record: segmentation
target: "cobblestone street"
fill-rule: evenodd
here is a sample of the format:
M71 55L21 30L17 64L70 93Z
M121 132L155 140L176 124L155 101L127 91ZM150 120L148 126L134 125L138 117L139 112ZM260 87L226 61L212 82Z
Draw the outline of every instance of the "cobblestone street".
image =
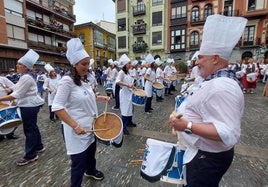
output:
M94 181L84 177L83 186L104 187L171 187L176 185L168 183L162 182L151 183L140 177L140 164L128 164L133 160L140 160L144 155L137 150L145 148L146 139L150 137L161 140L175 143L176 139L171 134L171 128L166 125L168 118L174 107L174 103L175 91L174 94L164 98L164 102L156 102L154 97L152 105L154 110L151 115L144 114L144 107L134 106L134 112L133 121L138 124L136 128L129 128L130 136L124 136L124 142L121 148L117 148L98 143L97 154L97 166L104 174L106 178L102 181ZM38 123L41 133L43 141L47 149L44 153L39 154L39 160L26 166L18 167L15 162L23 155L24 143L25 139L21 125L15 132L20 138L16 140L12 140L6 139L0 142L0 187L31 187L35 186L42 187L68 187L70 183L70 160L66 153L65 146L62 138L60 121L53 123L49 121L48 106L44 105L39 113ZM223 178L220 184L221 187L268 187L268 132L267 128L268 122L268 97L263 97L262 94L264 84L258 83L255 94L245 94L245 110L242 122L242 131L240 140L235 149L235 155L233 163ZM114 101L112 99L108 106L108 111L120 115L120 111L113 111ZM104 103L98 103L99 115L104 109ZM100 85L98 90L101 94L105 94L104 88ZM176 87L179 89L180 85Z

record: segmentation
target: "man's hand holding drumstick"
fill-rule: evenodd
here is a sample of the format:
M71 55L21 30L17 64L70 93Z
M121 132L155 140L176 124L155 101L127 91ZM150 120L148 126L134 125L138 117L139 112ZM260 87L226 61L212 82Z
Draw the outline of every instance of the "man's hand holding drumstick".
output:
M174 111L173 111L170 116L169 121L169 123L175 130L180 131L184 131L187 127L188 120L187 120L184 118L181 117L184 115L180 114L179 114Z

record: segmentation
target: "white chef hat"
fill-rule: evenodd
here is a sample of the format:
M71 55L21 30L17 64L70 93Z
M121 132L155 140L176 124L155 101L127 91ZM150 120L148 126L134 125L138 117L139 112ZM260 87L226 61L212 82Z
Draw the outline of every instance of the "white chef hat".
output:
M117 66L118 66L119 62L118 61L114 61L114 65Z
M145 59L147 63L148 62L150 64L151 64L155 61L153 56L149 53L146 57Z
M94 66L94 62L95 62L93 58L91 58L90 61L89 66L92 67Z
M46 64L44 67L48 73L49 75L51 71L55 71L53 67L49 64Z
M108 62L110 65L114 64L114 61L111 59L109 59Z
M155 61L155 63L159 66L164 63L159 59L161 58L157 58Z
M144 66L147 62L145 62L147 61L143 59L141 64Z
M79 38L71 38L67 43L67 49L66 56L72 66L75 66L79 61L85 59L83 58L89 57L89 56L85 50L81 41Z
M132 63L132 66L136 66L138 64L138 60L134 60Z
M170 58L168 58L167 61L168 64L170 64L174 61Z
M212 15L207 17L204 27L203 32L202 41L200 49L200 55L218 55L222 58L228 61L230 57L233 49L239 40L243 32L247 22L247 19L246 19L242 17L230 17L219 15L215 14L217 15Z
M119 61L119 65L117 66L121 67L125 66L127 63L131 61L127 55L125 54L124 54L120 57Z
M24 65L29 69L31 69L36 61L40 58L39 57L38 52L37 54L34 50L30 49L29 49L27 53L18 60L18 62L22 63Z

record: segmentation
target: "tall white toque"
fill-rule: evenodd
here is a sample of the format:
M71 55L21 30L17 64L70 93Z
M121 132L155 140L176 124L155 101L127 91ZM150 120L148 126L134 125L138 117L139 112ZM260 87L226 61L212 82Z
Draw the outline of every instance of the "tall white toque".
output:
M217 15L212 15L207 17L204 27L203 32L202 41L199 53L201 55L218 55L222 58L228 61L230 57L233 49L239 40L244 31L247 21L248 20L242 17L230 17L219 15L215 14Z
M77 63L85 58L89 57L88 53L86 52L80 39L78 38L71 38L67 43L67 49L66 56L72 66L76 66L74 65L77 64Z
M39 54L34 51L35 50L29 49L27 53L18 60L18 62L22 63L24 65L29 69L31 69L36 61L39 59Z
M51 71L54 71L54 69L50 64L46 64L44 67L48 73L49 75Z
M120 57L119 61L119 65L117 66L121 67L125 66L127 63L131 61L127 55L125 54L124 54Z
M145 58L145 61L150 64L151 64L155 61L153 56L149 53Z

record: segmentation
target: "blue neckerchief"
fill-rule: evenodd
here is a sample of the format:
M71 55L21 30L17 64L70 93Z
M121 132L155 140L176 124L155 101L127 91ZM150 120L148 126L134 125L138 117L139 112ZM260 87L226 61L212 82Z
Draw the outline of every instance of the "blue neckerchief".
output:
M215 78L220 77L225 77L230 78L236 81L242 90L243 88L240 81L238 80L234 71L226 69L221 69L217 71L210 75L205 79L204 80L204 81L208 81Z

